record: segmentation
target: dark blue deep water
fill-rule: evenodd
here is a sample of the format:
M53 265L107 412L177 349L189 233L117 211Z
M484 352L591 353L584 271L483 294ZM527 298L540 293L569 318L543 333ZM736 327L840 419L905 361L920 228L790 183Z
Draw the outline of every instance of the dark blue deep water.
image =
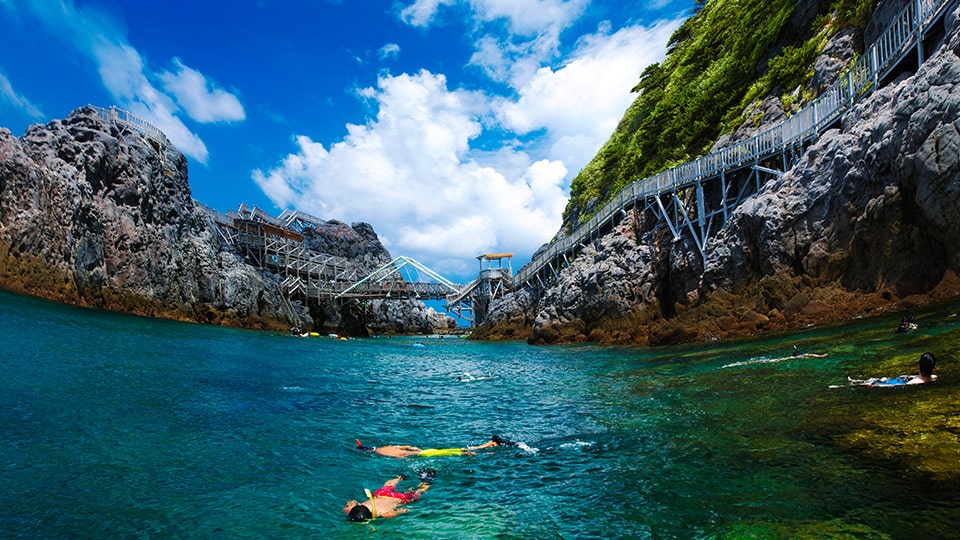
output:
M938 422L954 428L906 435L895 426L926 422L914 403L956 401L960 331L955 305L919 314L920 330L908 336L895 334L896 315L770 338L670 348L531 347L523 343L481 343L460 339L398 338L343 341L216 328L91 311L0 293L0 538L12 538L722 538L940 538L960 535L959 422L947 415ZM412 475L425 465L439 470L432 488L400 518L348 524L341 511L344 502L402 472ZM500 448L472 457L393 459L357 452L353 442L445 447L482 443L494 433L524 443L520 448ZM912 372L917 355L928 348L939 354L939 382L905 389L827 388L856 377ZM793 345L828 357L766 361L789 356ZM930 436L938 439L936 461L921 453ZM495 375L490 381L457 382L463 373Z

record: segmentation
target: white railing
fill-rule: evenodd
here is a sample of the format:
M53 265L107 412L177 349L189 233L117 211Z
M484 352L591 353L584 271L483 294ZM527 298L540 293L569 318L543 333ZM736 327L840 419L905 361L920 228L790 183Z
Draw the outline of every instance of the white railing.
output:
M127 111L113 107L108 109L92 106L97 112L101 119L106 122L115 123L131 128L147 138L165 147L170 144L165 134L158 128Z
M818 136L821 129L830 125L851 105L855 103L871 88L875 88L880 80L904 57L913 50L912 45L922 38L923 29L933 15L938 14L951 0L912 0L896 17L864 55L818 98L783 122L750 138L689 162L679 165L625 186L586 221L580 224L570 235L551 242L547 248L534 256L531 261L518 270L515 277L515 283L526 284L561 254L571 252L574 247L593 235L617 213L641 200L694 185L699 181L714 177L722 171L736 168L775 155L791 145Z

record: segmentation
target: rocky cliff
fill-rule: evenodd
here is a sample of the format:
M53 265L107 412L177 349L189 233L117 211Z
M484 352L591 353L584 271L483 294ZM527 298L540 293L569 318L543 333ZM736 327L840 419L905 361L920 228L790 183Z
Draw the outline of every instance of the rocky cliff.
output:
M282 299L278 276L249 264L237 250L223 242L208 214L191 198L186 158L172 147L163 148L115 124L104 122L92 106L78 109L63 120L32 126L19 138L0 128L0 287L68 303L191 321L246 327L288 329L292 321L318 330L338 328L344 321L332 306L289 305ZM306 247L349 258L359 269L368 271L391 258L369 224L346 225L332 220L308 235ZM389 315L395 319L373 318L376 332L400 328L424 331L449 323L417 303L395 308Z
M764 184L758 194L739 206L711 242L705 262L691 244L677 241L650 227L642 213L626 220L612 233L593 242L561 275L557 283L539 295L526 290L493 304L489 321L476 336L492 338L525 338L534 343L584 341L655 344L751 334L910 308L960 294L960 83L960 31L956 8L945 20L946 36L919 70L881 88L844 115L840 126L822 135L789 172ZM829 81L840 59L854 56L857 38L843 31L833 38L817 61L818 81ZM780 100L768 98L754 105L758 116L721 140L718 146L748 136L768 122L785 116ZM868 30L882 27L892 8L880 5Z

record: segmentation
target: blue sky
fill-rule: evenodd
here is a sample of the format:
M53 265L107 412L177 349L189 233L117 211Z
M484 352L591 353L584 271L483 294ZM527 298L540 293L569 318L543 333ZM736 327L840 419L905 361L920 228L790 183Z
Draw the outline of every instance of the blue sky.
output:
M189 178L194 198L222 212L253 204L274 215L291 207L325 219L371 223L392 255L412 257L456 281L470 280L476 272L476 254L513 251L516 269L557 232L571 181L605 142L635 96L629 92L646 66L663 58L668 38L690 12L695 0L241 0L148 2L119 0L0 0L0 125L19 137L29 125L59 119L85 104L126 109L160 128L189 159Z

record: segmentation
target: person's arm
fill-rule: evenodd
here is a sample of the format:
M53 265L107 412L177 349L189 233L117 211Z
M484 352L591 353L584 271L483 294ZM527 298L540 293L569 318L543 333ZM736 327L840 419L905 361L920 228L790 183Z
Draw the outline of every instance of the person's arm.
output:
M401 474L394 478L389 480L384 483L384 486L395 486L402 480L407 476Z
M467 450L476 450L489 448L498 446L499 445L492 440L477 446L469 446L465 449Z

